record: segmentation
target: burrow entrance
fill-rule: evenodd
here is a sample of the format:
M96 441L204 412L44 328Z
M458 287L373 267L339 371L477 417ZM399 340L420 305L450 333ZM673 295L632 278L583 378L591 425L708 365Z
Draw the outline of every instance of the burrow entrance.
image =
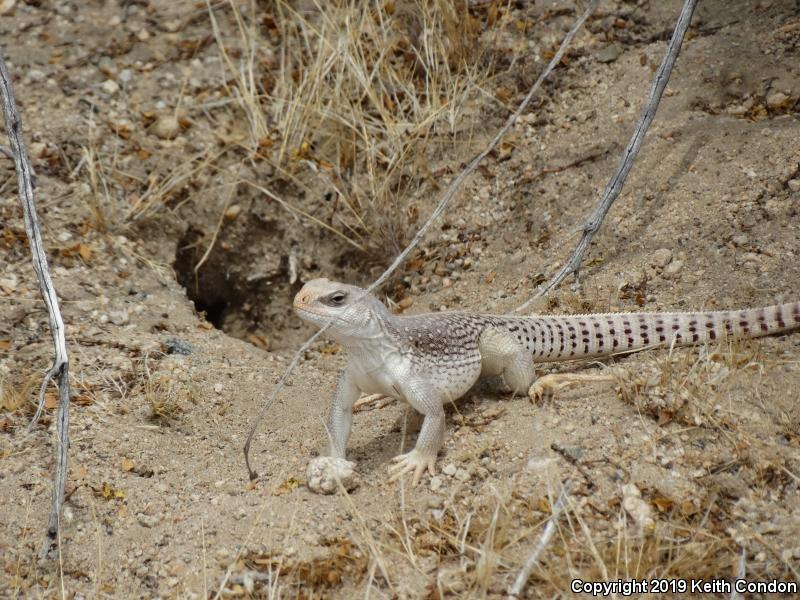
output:
M365 275L364 271L353 268L359 261L351 249L309 227L298 226L296 221L290 221L291 231L286 227L286 221L267 217L254 211L242 212L234 219L225 221L214 238L213 234L216 224L205 226L198 224L191 225L181 238L176 250L174 268L178 282L185 288L188 297L211 324L229 335L245 340L265 349L272 349L294 345L313 330L293 314L291 307L293 297L307 280L324 276L358 283Z

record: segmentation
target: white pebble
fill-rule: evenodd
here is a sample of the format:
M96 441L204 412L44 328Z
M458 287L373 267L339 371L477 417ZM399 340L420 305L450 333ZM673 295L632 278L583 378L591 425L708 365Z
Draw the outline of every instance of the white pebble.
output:
M109 95L115 95L119 90L119 86L116 81L112 80L113 79L109 79L101 84L101 88L103 92Z

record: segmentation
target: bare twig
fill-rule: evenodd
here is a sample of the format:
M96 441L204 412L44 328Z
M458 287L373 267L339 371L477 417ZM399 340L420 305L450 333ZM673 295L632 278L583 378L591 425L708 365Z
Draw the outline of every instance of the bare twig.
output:
M514 600L520 597L531 574L537 566L539 562L539 557L550 541L555 531L557 521L569 495L570 487L570 481L567 481L564 485L560 494L556 502L553 506L551 515L536 545L531 553L526 560L509 591L507 598L510 600Z
M550 280L539 289L534 299L542 296L558 285L568 276L574 273L578 281L580 265L584 254L603 221L611 206L619 195L636 158L646 133L654 118L664 90L669 80L675 62L680 51L682 42L698 0L685 0L674 31L663 60L652 83L648 98L629 142L624 151L618 167L608 183L599 201L582 229L583 233L575 249L563 266ZM531 303L532 298L516 310L523 310Z
M36 414L31 423L32 428L42 412L46 387L53 378L58 379L59 400L57 418L57 439L53 495L47 535L39 556L44 557L58 537L61 507L63 503L67 471L69 439L69 402L70 396L68 358L63 320L60 312L57 295L50 276L35 206L30 160L22 136L21 120L16 105L11 80L5 63L4 52L0 48L0 85L5 118L18 181L18 191L23 210L25 227L31 250L33 266L38 280L41 294L46 307L53 338L55 355L53 364L45 376L40 390Z
M365 290L365 295L371 293L388 279L391 275L407 258L413 249L419 244L438 217L442 214L450 201L469 175L476 169L478 165L499 143L528 105L544 81L560 62L567 48L578 31L597 6L600 0L592 0L564 38L558 50L533 85L515 112L510 115L505 123L481 153L474 157L461 173L452 181L442 195L433 211L411 241L384 272ZM298 350L265 401L249 433L243 449L250 480L257 478L257 474L249 465L249 451L252 439L259 424L294 370L300 359L316 340L329 328L333 321L333 319L305 342Z
M744 580L746 576L746 551L742 547L739 559L737 576L736 581L740 580ZM735 585L731 591L730 600L737 600L741 598L741 594L737 590Z
M10 148L0 145L0 154L2 154L8 158L12 160L14 160L14 155Z

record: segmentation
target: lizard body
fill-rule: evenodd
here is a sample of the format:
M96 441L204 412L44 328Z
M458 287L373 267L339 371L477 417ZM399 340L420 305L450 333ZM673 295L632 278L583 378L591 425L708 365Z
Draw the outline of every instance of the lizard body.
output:
M540 395L541 385L537 386L533 364L609 355L652 347L710 342L725 337L757 337L781 333L800 328L800 302L733 311L663 313L612 313L577 315L507 316L465 312L448 312L413 315L394 315L377 299L357 287L320 278L306 283L294 298L293 308L300 317L321 327L333 319L329 332L348 353L349 361L339 378L327 422L330 439L329 455L343 460L352 422L352 408L361 393L377 393L405 400L425 418L414 450L395 458L393 480L411 471L415 486L426 468L433 475L436 457L444 439L445 423L444 404L465 394L482 375L501 375L514 393Z

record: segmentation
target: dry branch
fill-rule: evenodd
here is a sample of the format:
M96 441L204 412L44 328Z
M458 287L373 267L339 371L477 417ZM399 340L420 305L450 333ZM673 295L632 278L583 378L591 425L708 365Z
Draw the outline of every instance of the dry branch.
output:
M551 515L536 545L531 553L526 560L509 591L507 598L510 600L514 600L520 597L527 582L534 569L539 563L539 557L550 541L555 531L557 521L560 514L563 509L570 490L570 483L568 480L564 485L560 494L556 502L553 506Z
M544 81L560 62L567 48L578 31L590 15L594 12L599 0L592 0L564 38L559 48L533 85L515 112L510 115L505 123L482 152L472 159L462 172L453 180L442 195L433 211L411 241L384 272L365 290L365 294L369 294L388 279L391 275L407 258L413 249L419 244L438 217L443 213L448 204L470 174L476 169L479 164L499 143L528 105ZM328 328L332 324L333 318L300 347L265 401L249 433L243 448L248 473L251 480L257 478L257 473L249 466L249 451L252 439L259 424L294 370L300 359L311 346Z
M69 385L69 367L64 324L60 311L57 296L50 276L35 206L31 165L22 134L21 120L17 109L11 81L5 62L4 53L0 47L0 84L6 125L18 181L18 192L23 210L25 227L30 246L34 271L37 277L41 294L46 307L53 339L55 355L53 364L44 377L40 390L37 409L29 427L34 427L41 414L44 404L45 392L50 381L55 378L58 382L59 398L57 417L57 434L53 496L46 539L39 555L43 558L56 540L59 528L61 508L63 504L68 462L69 435L68 431L70 390Z
M664 90L669 80L675 62L680 51L682 42L698 0L685 0L683 7L677 21L676 26L664 57L652 83L649 95L635 128L633 134L624 151L618 167L608 183L598 203L582 228L583 233L575 249L560 270L544 285L538 291L534 298L541 297L559 284L568 276L574 273L577 281L581 262L585 252L601 225L611 206L619 195L636 158L646 133L654 118ZM516 310L523 310L531 303L533 298L522 305Z

